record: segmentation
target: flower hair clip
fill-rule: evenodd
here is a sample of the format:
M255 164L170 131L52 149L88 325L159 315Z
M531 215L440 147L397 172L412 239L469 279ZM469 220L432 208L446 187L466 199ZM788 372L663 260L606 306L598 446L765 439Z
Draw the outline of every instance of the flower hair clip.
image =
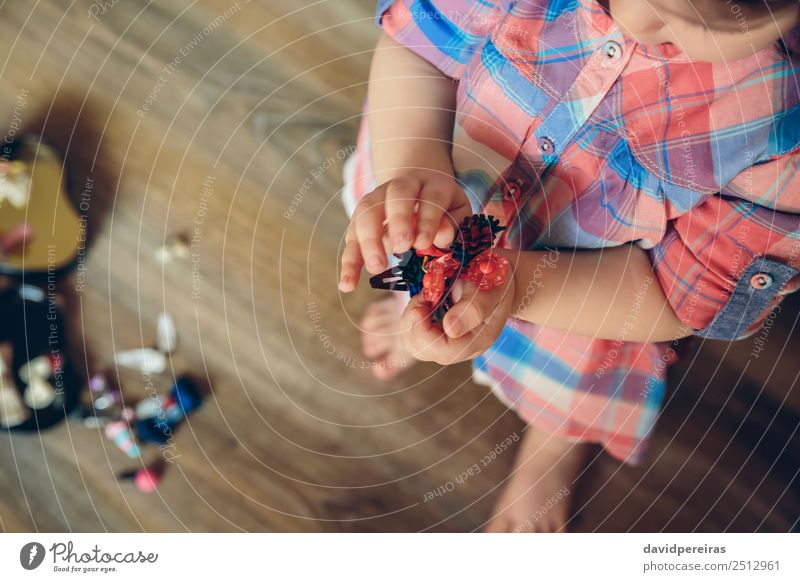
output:
M481 214L475 214L465 218L452 245L447 249L441 249L435 246L419 250L413 248L402 254L395 254L400 263L371 278L370 283L373 288L395 291L408 291L412 297L422 292L425 300L432 304L432 322L440 322L452 305L451 294L454 282L459 279L469 280L481 290L486 291L504 284L508 275L509 263L505 258L492 250L497 234L505 229L494 217Z

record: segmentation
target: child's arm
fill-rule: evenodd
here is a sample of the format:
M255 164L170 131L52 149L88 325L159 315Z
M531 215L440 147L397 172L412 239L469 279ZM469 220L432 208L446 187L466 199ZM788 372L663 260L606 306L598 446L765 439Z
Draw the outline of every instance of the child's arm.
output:
M399 44L384 33L379 42L374 55L369 82L367 114L371 140L371 152L376 183L381 184L376 190L364 196L355 210L347 231L339 287L344 292L352 291L358 283L362 266L375 275L387 268L386 251L401 253L412 247L425 248L434 243L445 247L452 241L454 226L470 213L469 200L455 180L451 156L451 144L457 83L420 56ZM415 205L418 201L416 230L413 224ZM388 222L388 233L384 233L384 222Z
M376 183L381 184L403 175L413 168L429 169L452 177L454 172L451 155L451 144L455 106L456 82L442 74L435 66L383 33L376 47L371 67L367 101L368 124L370 131L372 160Z
M403 316L401 324L403 345L416 359L451 364L473 358L489 349L511 317L582 335L626 341L665 341L689 335L693 331L680 321L667 301L652 268L647 252L634 245L602 250L552 251L523 251L494 249L508 259L512 268L505 284L488 291L480 291L471 283L457 282L453 292L454 304L442 320L442 327L432 324L429 316L430 306L419 294L411 300Z
M515 266L515 289L511 315L520 319L579 334L604 339L620 339L628 341L666 341L691 335L692 331L676 315L655 275L648 253L634 244L600 250L515 252L505 251L505 255Z
M512 264L513 284L507 291L511 298L508 316L578 334L604 339L619 339L629 341L666 341L690 335L692 331L677 316L667 300L654 272L647 252L633 244L601 250L551 251L517 251L496 249ZM465 295L444 318L443 324L448 336L457 338L473 330L483 323L497 307L499 299L490 293L478 292L470 286Z

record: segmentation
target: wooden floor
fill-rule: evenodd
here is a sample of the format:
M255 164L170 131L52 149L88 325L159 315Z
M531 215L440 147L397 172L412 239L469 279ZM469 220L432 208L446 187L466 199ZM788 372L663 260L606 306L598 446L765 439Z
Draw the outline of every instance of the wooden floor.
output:
M76 280L64 284L73 330L73 345L83 372L110 366L114 350L152 344L157 312L168 308L177 318L181 345L159 387L167 389L173 376L188 372L205 379L213 393L205 407L177 432L175 460L157 495L143 495L114 476L133 464L97 431L66 423L39 436L0 436L0 531L471 531L483 525L513 460L513 451L505 452L479 474L428 502L425 493L449 483L524 425L470 378L468 367L419 366L383 388L361 366L357 320L374 293L365 288L346 298L337 294L334 274L346 216L337 200L342 159L355 138L371 47L376 39L371 0L275 0L121 1L93 19L90 1L5 1L0 10L0 119L21 118L23 132L39 132L66 153L73 197L89 199L90 245L84 271L85 289L74 293ZM788 531L800 514L798 420L800 416L798 301L788 300L760 358L750 357L753 343L707 344L672 370L669 403L658 426L647 465L625 468L604 455L593 460L574 498L576 514L571 528L578 531ZM156 249L177 232L193 236L193 258L164 267L153 258ZM131 401L144 394L142 375L120 371L120 379Z

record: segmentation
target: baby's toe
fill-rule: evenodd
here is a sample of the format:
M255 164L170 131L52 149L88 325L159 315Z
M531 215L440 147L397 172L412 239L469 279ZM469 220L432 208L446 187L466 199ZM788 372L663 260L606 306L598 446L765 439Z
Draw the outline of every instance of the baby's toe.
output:
M376 362L376 364L372 371L374 377L380 380L389 380L395 377L402 371L404 366L395 358L390 355Z
M507 516L501 513L502 514L495 514L482 530L486 533L506 533L510 532L509 523Z
M362 351L366 359L375 360L384 356L390 351L397 340L393 338L393 332L389 329L385 329L383 334L376 330L376 334L365 334L362 338Z

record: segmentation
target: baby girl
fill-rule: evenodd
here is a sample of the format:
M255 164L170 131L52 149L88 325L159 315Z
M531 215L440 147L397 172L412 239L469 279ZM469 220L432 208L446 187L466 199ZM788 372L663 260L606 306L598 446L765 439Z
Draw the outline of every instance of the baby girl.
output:
M590 443L600 443L611 456L631 465L641 462L664 396L666 366L675 359L674 342L690 335L731 341L753 335L784 296L800 285L800 4L792 0L382 0L376 17L384 30L374 54L359 150L347 165L344 198L351 216L341 267L340 291L355 290L362 268L375 275L388 268L387 254L452 244L456 225L473 212L494 215L506 228L498 237L497 249L512 265L505 284L484 292L468 282L456 285L453 306L440 323L434 323L422 294L401 305L392 297L369 306L362 322L364 351L381 379L398 371L387 363L410 358L449 364L472 359L475 380L488 386L527 423L513 471L486 525L487 531L554 531L566 529L569 514L566 501L547 504L557 494L568 499Z

